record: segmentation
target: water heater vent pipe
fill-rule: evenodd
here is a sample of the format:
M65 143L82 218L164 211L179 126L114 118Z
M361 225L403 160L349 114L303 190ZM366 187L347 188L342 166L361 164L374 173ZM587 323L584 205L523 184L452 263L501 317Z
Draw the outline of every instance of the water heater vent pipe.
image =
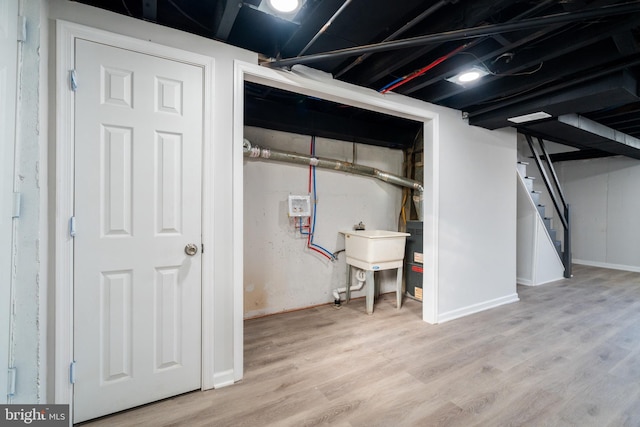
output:
M304 165L309 165L358 175L371 177L396 185L409 188L421 192L425 191L421 182L400 176L374 168L353 163L332 159L316 157L297 153L258 147L253 145L245 138L243 148L245 157L258 158Z

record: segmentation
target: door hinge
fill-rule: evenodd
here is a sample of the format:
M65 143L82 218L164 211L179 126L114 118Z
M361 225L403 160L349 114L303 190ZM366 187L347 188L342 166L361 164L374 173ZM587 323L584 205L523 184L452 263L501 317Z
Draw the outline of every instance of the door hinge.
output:
M76 365L76 361L74 361L70 363L69 374L69 381L71 384L75 384L76 378L76 374L75 369Z
M78 88L77 79L77 74L75 69L71 70L70 71L70 87L72 91L76 92Z
M16 380L17 368L13 367L14 368L8 368L7 387L7 391L8 397L13 397L15 394L16 390Z
M20 42L25 42L27 38L27 22L26 17L18 15L17 20L18 18L17 33L17 41Z
M75 237L76 235L76 221L75 216L72 216L69 221L69 233L70 237Z
M12 217L12 218L16 218L20 217L21 207L21 193L18 192L14 192L13 195Z

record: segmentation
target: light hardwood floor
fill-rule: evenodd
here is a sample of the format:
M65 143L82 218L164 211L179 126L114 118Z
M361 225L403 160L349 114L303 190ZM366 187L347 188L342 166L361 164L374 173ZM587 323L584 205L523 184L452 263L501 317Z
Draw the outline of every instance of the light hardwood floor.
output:
M216 390L191 393L97 420L87 426L316 426L321 425L360 426L640 426L640 274L575 265L574 278L536 287L518 287L521 301L439 325L429 325L421 321L421 303L406 299L402 310L396 311L394 294L381 296L371 317L365 314L364 300L355 300L339 310L327 306L245 321L245 378L240 384Z

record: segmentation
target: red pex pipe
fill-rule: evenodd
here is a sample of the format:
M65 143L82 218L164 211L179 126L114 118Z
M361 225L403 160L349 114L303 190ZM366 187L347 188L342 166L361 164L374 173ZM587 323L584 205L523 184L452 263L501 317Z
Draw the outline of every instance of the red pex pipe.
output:
M402 80L388 88L384 89L381 93L386 93L398 87L403 85L425 73L436 66L463 50L468 44L464 44L445 55L437 59L428 65L412 73Z

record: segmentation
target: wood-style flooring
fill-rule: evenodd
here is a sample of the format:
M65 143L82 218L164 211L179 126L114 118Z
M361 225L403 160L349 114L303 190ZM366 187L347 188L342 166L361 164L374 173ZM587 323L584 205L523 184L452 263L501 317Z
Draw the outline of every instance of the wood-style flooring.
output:
M640 426L640 274L575 265L574 278L536 287L517 287L521 301L439 325L430 325L421 321L422 304L406 298L402 310L395 310L395 294L383 295L376 304L373 316L365 315L365 300L355 300L338 311L329 305L245 322L245 376L243 382L222 389L190 393L88 423L91 427L111 426L414 426Z

